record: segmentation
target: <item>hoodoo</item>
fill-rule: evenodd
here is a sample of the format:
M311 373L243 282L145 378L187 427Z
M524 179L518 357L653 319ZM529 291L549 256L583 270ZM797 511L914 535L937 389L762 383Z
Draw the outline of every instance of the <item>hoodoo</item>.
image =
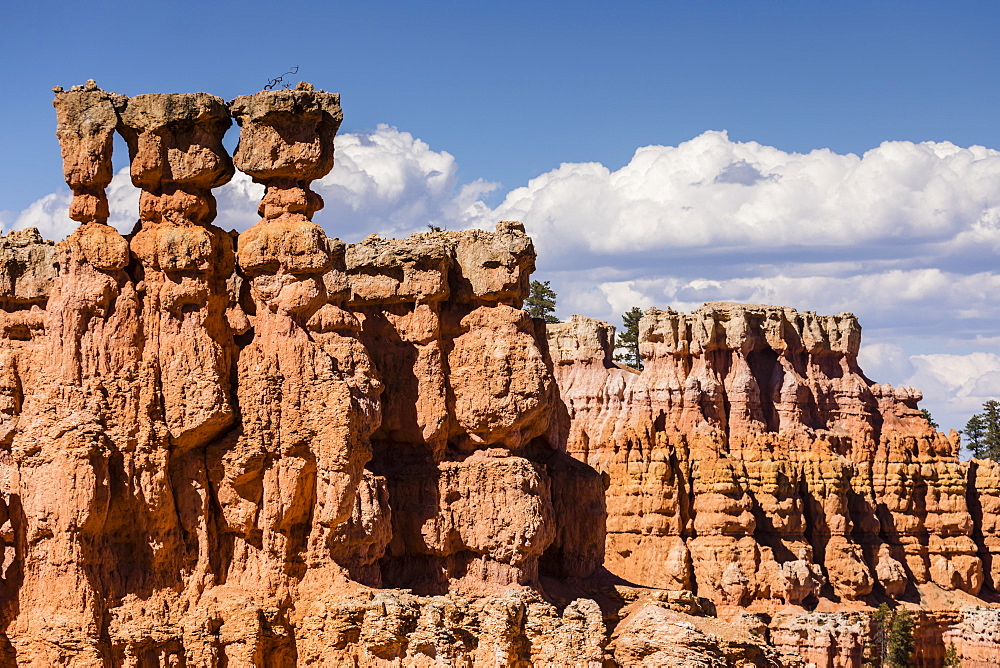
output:
M993 619L985 601L994 601L1000 577L995 513L1000 497L994 461L959 462L959 435L935 433L917 407L920 391L871 383L857 364L861 330L853 314L821 316L788 308L712 302L690 314L650 309L640 322L641 374L611 364L613 331L604 323L579 316L547 328L562 409L551 427L569 454L601 471L609 481L606 568L630 582L651 587L692 590L714 602L723 617L755 612L771 618L772 641L784 651L829 654L830 660L808 659L818 665L858 666L868 633L858 620L883 600L918 610L918 662L939 666L959 608L969 618ZM829 625L808 613L791 614L803 608L834 614ZM981 651L972 648L970 643L966 665Z
M712 302L690 314L650 309L640 322L641 372L613 363L614 327L582 316L548 326L522 310L536 258L521 223L500 221L494 231L430 232L344 244L311 220L324 203L309 184L330 172L342 113L339 96L306 85L223 100L205 93L122 96L88 83L56 94L57 129L76 230L56 245L29 229L0 236L0 666L633 666L861 666L871 612L882 602L914 612L918 666L938 666L952 643L966 668L993 665L1000 654L1000 464L958 460L958 435L935 433L918 410L919 391L872 383L857 366L861 329L851 314L824 316L777 307ZM265 187L257 221L238 234L217 228L213 193L239 169ZM114 132L128 143L132 181L141 191L136 228L126 237L106 224ZM241 138L232 158L221 141L235 118Z

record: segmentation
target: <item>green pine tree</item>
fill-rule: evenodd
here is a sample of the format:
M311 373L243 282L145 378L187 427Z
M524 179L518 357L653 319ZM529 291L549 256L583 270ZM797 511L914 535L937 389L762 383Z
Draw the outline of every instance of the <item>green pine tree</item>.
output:
M967 423L963 432L966 438L968 448L976 458L1000 461L1000 403L996 400L989 400L983 404L983 412L972 416Z
M911 613L905 610L899 610L893 617L889 633L887 647L887 665L893 668L911 668L915 646L914 641L914 632L915 622Z
M939 425L933 419L931 414L929 410L925 408L921 409L921 414L928 423L930 427L936 430L939 429Z
M985 425L982 416L976 414L971 417L962 431L966 438L966 446L974 453L978 451L982 444L985 433Z
M614 355L615 362L621 362L636 369L642 370L643 365L639 350L639 322L643 314L642 309L635 305L622 316L624 325L623 329L617 337L615 349L623 351Z
M889 635L892 621L893 613L887 603L882 603L872 615L870 621L868 639L865 650L865 655L863 661L864 665L880 667L885 665L888 651Z
M558 318L551 314L555 311L557 295L550 287L550 281L541 282L533 279L530 284L530 293L525 302L525 310L534 318L541 318L547 323L555 323L559 322Z
M956 647L953 642L948 645L946 650L943 668L961 668L961 661Z

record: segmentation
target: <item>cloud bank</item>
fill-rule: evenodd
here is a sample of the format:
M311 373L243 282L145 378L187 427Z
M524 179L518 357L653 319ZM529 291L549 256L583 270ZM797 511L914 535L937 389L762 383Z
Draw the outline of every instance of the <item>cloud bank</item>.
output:
M855 312L865 329L864 365L873 378L923 388L927 404L943 426L959 428L984 400L1000 394L991 363L1000 347L996 329L1000 318L1000 278L996 259L1000 254L1000 152L977 146L962 148L947 142L886 142L861 156L822 149L799 155L753 142L734 142L723 132L707 132L678 146L640 147L626 166L614 171L595 163L565 164L509 192L490 217L523 220L540 250L540 269L560 292L561 316L580 311L619 323L620 314L632 306L666 305L687 311L710 299L777 304L828 313Z
M1000 151L977 146L963 148L947 142L886 142L861 156L822 150L795 154L753 142L733 142L725 132L707 132L677 146L639 147L628 164L614 171L598 163L566 163L508 192L495 209L482 200L499 186L481 181L460 184L456 159L395 128L380 125L374 132L340 135L335 170L313 185L327 203L315 218L330 234L352 242L374 232L397 237L433 224L453 229L492 227L496 220L523 220L539 251L539 278L550 281L559 294L558 316L582 313L617 323L630 306L670 306L687 311L710 299L779 304L827 313L853 311L866 329L863 361L870 377L923 387L928 405L945 427L959 427L982 400L1000 394L1000 298L1000 271ZM62 238L74 225L66 217L68 191L45 196L17 215L5 211L0 223L12 227L38 226L49 238ZM261 188L240 174L219 191L219 226L243 230L254 223ZM134 226L138 195L123 170L111 185L112 223L125 233Z
M446 152L432 150L426 143L391 126L379 125L373 132L362 134L345 133L336 137L336 165L328 175L312 184L312 188L324 198L325 206L314 218L332 236L353 241L373 233L394 237L425 229L428 224L456 228L487 214L488 208L480 199L498 186L481 180L459 185L457 178L458 165L454 157ZM215 224L225 229L245 230L258 221L257 208L264 187L253 183L247 175L237 172L231 182L213 192L218 202L218 215ZM11 228L38 227L46 238L62 239L78 225L66 216L72 193L64 190L42 197L16 216L0 217L0 224ZM116 173L108 190L111 215L109 222L125 235L132 230L137 220L139 190L132 185L126 168Z

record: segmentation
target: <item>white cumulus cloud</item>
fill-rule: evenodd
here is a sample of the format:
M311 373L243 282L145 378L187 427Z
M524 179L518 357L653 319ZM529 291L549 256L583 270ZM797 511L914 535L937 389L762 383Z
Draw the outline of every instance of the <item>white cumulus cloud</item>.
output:
M771 253L806 248L830 250L871 245L869 257L898 258L904 249L954 241L963 233L987 237L994 244L1000 205L1000 152L981 147L961 148L949 143L887 142L861 156L839 155L823 148L806 154L789 153L753 142L732 142L724 132L707 132L678 146L649 146L638 149L629 163L613 173L598 163L565 164L510 192L494 214L522 220L531 227L540 246L556 250L570 239L574 248L599 256L634 254L667 256L758 251Z
M975 352L962 355L940 353L912 355L910 360L916 368L914 374L907 379L906 384L922 389L936 421L945 426L960 430L971 415L980 412L985 401L1000 398L1000 353Z
M824 313L855 312L866 332L861 361L872 379L922 387L927 404L944 427L960 427L983 400L1000 394L1000 330L1000 270L1000 151L977 146L965 148L946 142L886 142L860 155L840 154L824 149L798 154L753 142L733 142L725 132L707 132L677 146L641 146L626 166L614 171L599 163L565 163L507 192L499 206L490 209L482 200L498 186L482 181L459 183L457 159L396 128L380 126L372 132L339 135L336 167L313 186L327 204L314 218L332 235L351 241L373 232L397 237L433 224L452 229L475 227L491 229L497 220L523 220L539 251L539 279L551 281L558 294L557 316L581 313L620 324L620 315L633 306L669 306L688 311L711 299L777 304ZM70 194L65 191L45 196L18 214L0 213L3 227L38 226L49 238L61 238L75 226L65 216ZM243 230L256 222L261 187L240 174L217 192L220 227ZM138 194L122 170L109 188L113 223L127 233L135 223Z
M326 207L313 218L333 236L355 240L374 232L390 236L426 229L428 223L456 229L488 210L480 198L497 188L495 184L480 180L460 185L457 178L458 166L454 157L446 152L432 150L427 144L408 133L386 125L379 125L373 132L362 134L345 133L336 137L336 164L328 175L311 185L324 199ZM247 175L238 172L229 183L213 191L218 203L218 216L215 223L225 229L245 230L258 221L257 208L264 187L253 183ZM38 227L45 237L62 239L77 226L67 215L71 194L65 190L40 198L15 217L8 215L0 223L13 228ZM137 219L139 191L132 185L126 168L116 173L108 191L111 214L109 222L123 233L131 232Z

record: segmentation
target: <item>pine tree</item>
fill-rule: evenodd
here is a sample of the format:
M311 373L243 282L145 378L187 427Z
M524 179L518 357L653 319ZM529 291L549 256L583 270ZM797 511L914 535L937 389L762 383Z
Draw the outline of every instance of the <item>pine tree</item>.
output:
M867 666L897 668L911 668L914 650L914 630L915 624L912 614L905 610L893 611L886 603L882 603L871 617L869 628L869 638L862 664Z
M930 427L936 430L939 428L939 424L934 421L930 412L927 408L922 408L921 413L922 417L927 421Z
M869 627L869 637L863 663L868 666L883 666L887 657L889 637L893 614L887 603L882 603L872 615Z
M557 295L550 287L550 281L541 282L533 279L530 284L530 293L525 303L525 310L534 318L541 318L547 323L555 323L559 322L558 318L551 314L555 311Z
M943 668L961 668L961 661L956 647L952 641L947 647L944 660Z
M622 332L617 336L616 347L624 352L615 354L614 358L616 362L621 362L636 369L642 370L643 365L638 346L639 332L639 322L643 314L642 310L638 306L634 306L622 316L624 325Z
M963 432L966 437L968 448L976 458L989 459L1000 462L1000 403L996 400L989 400L983 404L983 413L973 415L967 423Z
M915 624L912 614L905 610L899 610L893 617L888 638L887 649L887 664L893 668L911 668L914 651L914 630Z

